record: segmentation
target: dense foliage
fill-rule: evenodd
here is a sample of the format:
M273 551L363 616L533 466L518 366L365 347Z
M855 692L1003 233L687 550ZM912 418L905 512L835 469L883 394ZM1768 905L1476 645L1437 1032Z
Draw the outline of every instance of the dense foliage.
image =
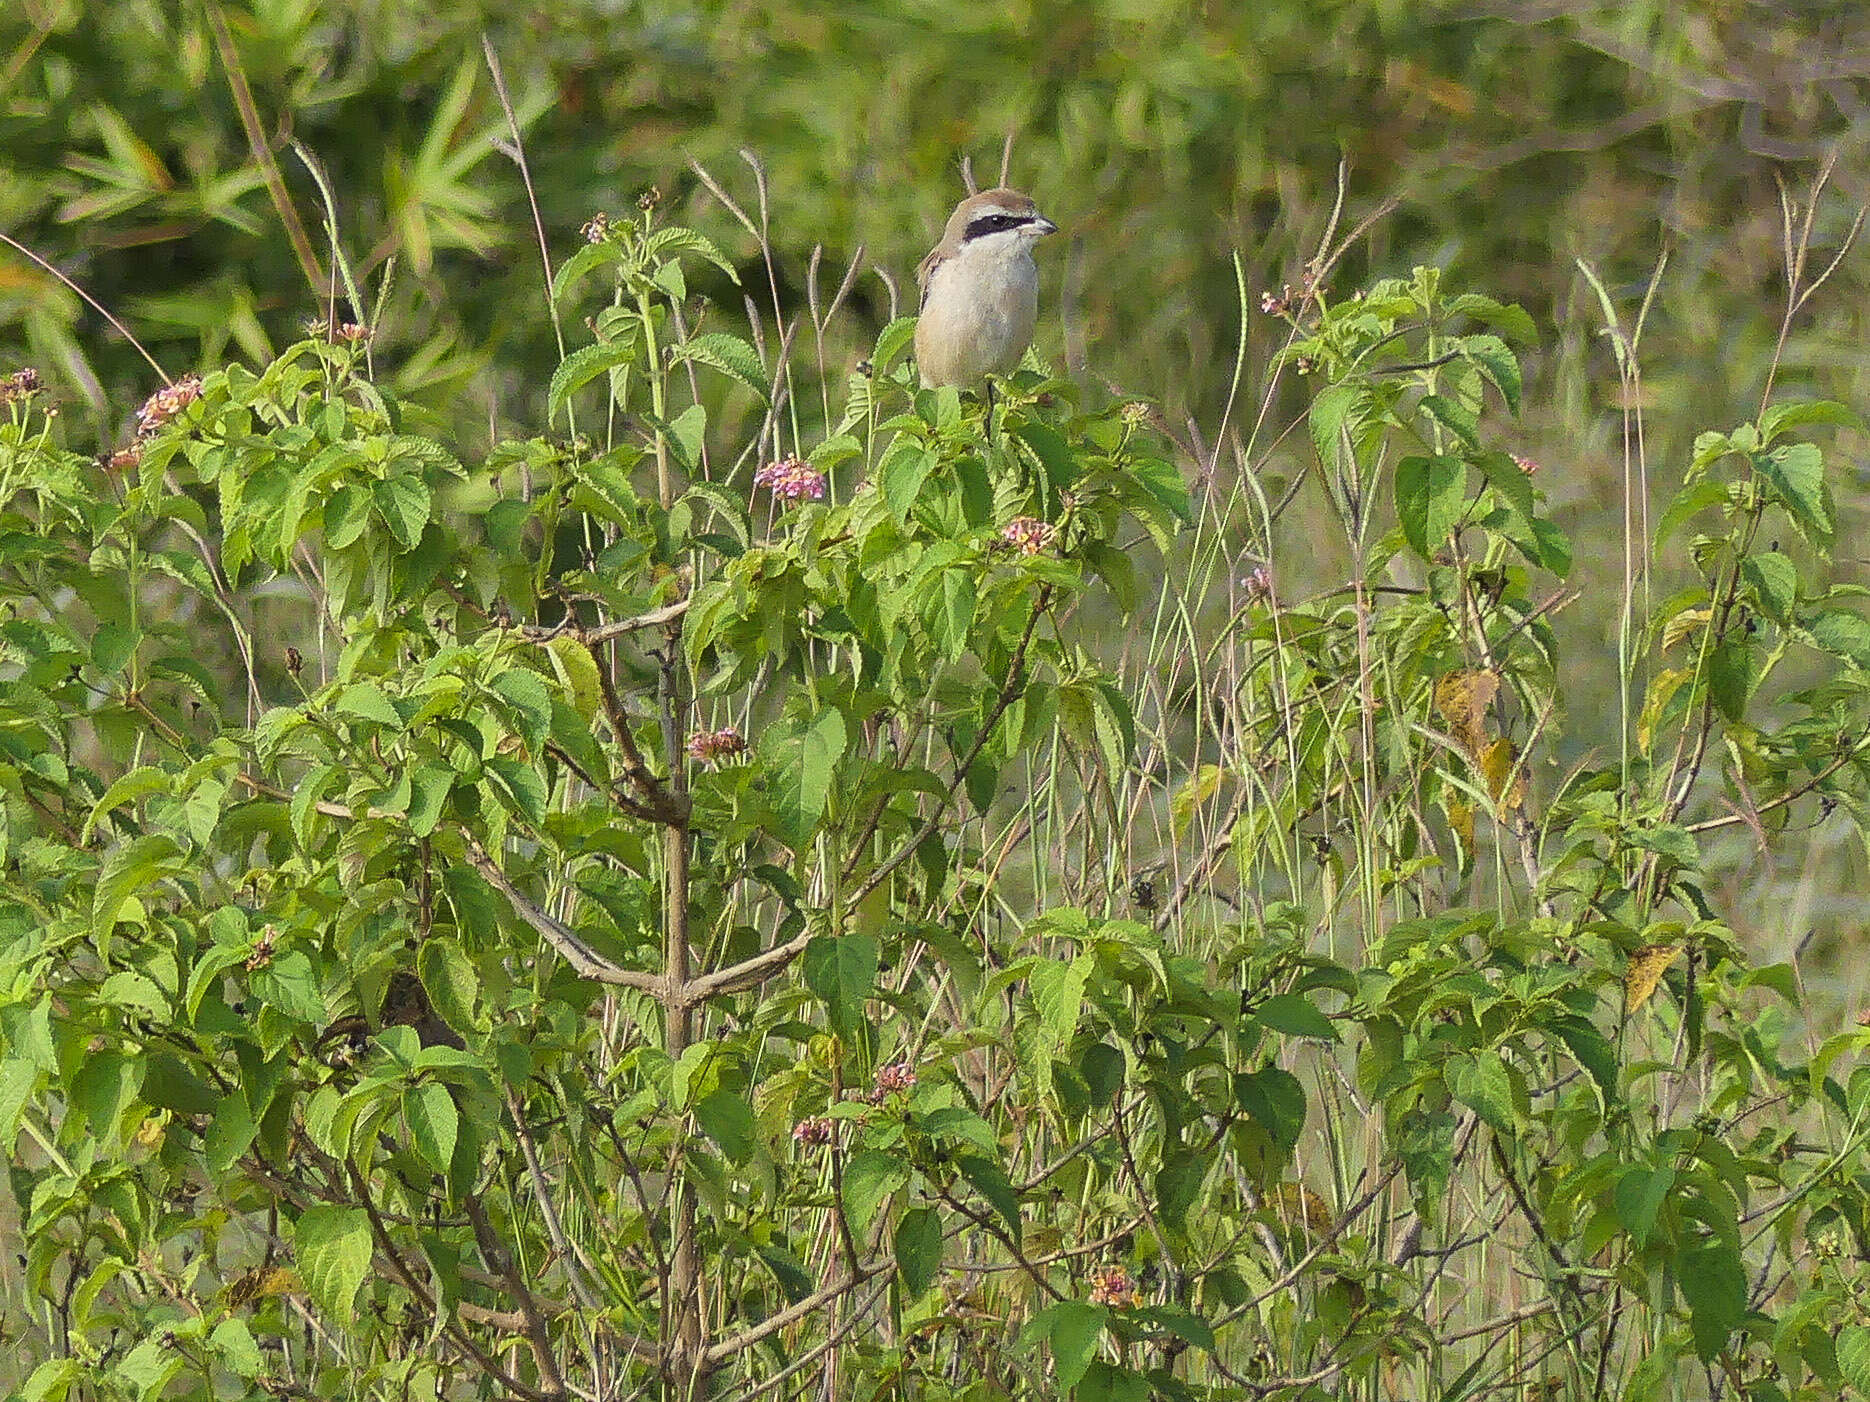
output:
M1098 408L1035 362L983 402L917 386L899 319L801 433L792 362L696 319L690 277L734 275L715 243L646 202L631 218L594 222L553 292L590 330L550 379L551 431L468 454L421 435L372 369L367 319L326 323L257 372L234 364L152 395L130 445L94 459L62 447L32 376L9 379L0 434L5 933L0 953L0 1117L28 1246L18 1296L29 1397L573 1397L1474 1397L1530 1386L1573 1397L1829 1398L1870 1384L1855 1265L1870 1235L1861 1029L1789 1045L1798 969L1757 963L1704 887L1701 843L1742 824L1769 846L1821 811L1864 822L1870 626L1825 571L1837 510L1816 432L1856 421L1835 404L1788 401L1702 441L1654 536L1687 536L1693 565L1672 588L1626 594L1627 746L1557 775L1544 763L1568 678L1559 633L1573 549L1541 498L1536 467L1493 446L1521 399L1525 313L1422 270L1339 297L1316 279L1264 308L1288 333L1281 361L1310 385L1308 474L1205 480L1142 402ZM1288 598L1274 540L1298 499L1313 498L1353 568L1341 588Z

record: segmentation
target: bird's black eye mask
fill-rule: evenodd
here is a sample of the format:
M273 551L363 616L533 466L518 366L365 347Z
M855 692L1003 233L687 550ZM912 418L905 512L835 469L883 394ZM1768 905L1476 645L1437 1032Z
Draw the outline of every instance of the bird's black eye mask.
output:
M971 240L988 234L1015 229L1034 222L1032 217L1005 213L990 213L975 218L966 227L964 239Z

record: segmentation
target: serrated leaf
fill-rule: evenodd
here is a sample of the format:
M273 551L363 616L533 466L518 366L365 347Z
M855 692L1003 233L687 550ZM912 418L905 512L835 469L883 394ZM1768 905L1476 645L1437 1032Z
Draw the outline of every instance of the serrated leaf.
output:
M1421 408L1433 419L1458 438L1465 447L1478 451L1480 444L1477 417L1473 411L1449 397L1437 394L1428 394L1421 401Z
M919 496L923 485L937 461L935 453L905 436L897 439L886 452L878 472L878 483L884 502L900 525L907 522Z
M1832 538L1834 526L1830 497L1824 481L1824 462L1822 452L1813 444L1797 443L1754 454L1751 462L1796 523L1819 545L1828 545Z
M1845 1381L1862 1396L1870 1397L1870 1326L1858 1324L1847 1324L1840 1329L1836 1339L1835 1350L1839 1369Z
M1613 1192L1613 1203L1617 1218L1639 1249L1646 1244L1650 1233L1654 1228L1661 1209L1676 1181L1676 1174L1672 1168L1636 1166L1625 1171L1618 1181Z
M1394 484L1395 509L1406 540L1421 558L1429 559L1446 544L1465 507L1466 470L1461 460L1450 456L1425 457L1419 455L1404 458L1396 466Z
M151 794L169 791L174 778L169 772L152 766L140 766L128 772L114 782L92 809L80 834L81 843L88 844L100 820L119 807Z
M361 1207L317 1206L307 1209L300 1217L294 1231L293 1248L301 1279L309 1296L320 1308L346 1324L354 1318L357 1294L371 1270L372 1242L367 1215Z
M570 701L580 715L593 720L602 709L601 681L597 664L586 645L576 638L562 635L552 638L545 646L559 680L569 694Z
M875 988L880 962L880 946L875 938L864 933L815 936L807 945L802 958L802 971L807 987L826 1003L834 1027L847 1034L854 1032L862 1021L864 1006Z
M639 351L634 339L598 344L581 348L570 355L555 370L548 387L548 422L555 422L561 408L570 396L599 375L631 363L637 359Z
M436 1013L448 1025L458 1030L475 1026L475 1007L480 995L480 982L473 964L456 940L443 935L430 935L422 944L417 957L418 975Z
M439 1174L446 1175L454 1152L459 1130L459 1110L448 1087L429 1080L406 1087L402 1097L402 1113L417 1152L425 1162Z
M544 679L537 673L523 666L513 666L496 676L490 688L516 712L516 725L530 752L536 755L541 751L550 728L552 716L551 696Z
M374 683L361 682L348 685L338 694L334 708L338 712L397 729L402 728L402 717L386 693Z
M1629 955L1624 976L1624 982L1627 1012L1633 1013L1642 1007L1654 993L1667 969L1681 949L1676 943L1655 943L1638 948Z
M744 1164L750 1157L758 1141L758 1131L752 1108L743 1096L723 1088L702 1097L694 1106L696 1122L707 1136L712 1139L729 1161L737 1165Z
M430 518L432 507L432 493L421 477L412 473L402 473L376 482L371 491L377 512L389 527L392 534L405 551L413 549L420 540Z
M1053 1383L1059 1395L1069 1394L1082 1380L1094 1359L1109 1312L1105 1307L1080 1300L1064 1299L1048 1307L1032 1320L1020 1336L1023 1344L1045 1340L1051 1348L1054 1364Z
M1452 1056L1443 1066L1443 1077L1451 1095L1477 1113L1484 1122L1502 1134L1512 1134L1515 1128L1515 1100L1511 1077L1501 1056L1490 1048Z
M907 1301L917 1300L929 1290L939 1274L942 1259L943 1239L941 1218L932 1207L917 1207L904 1212L894 1234L893 1247L899 1278Z
M864 1150L853 1155L846 1164L843 1173L842 1194L846 1212L853 1232L861 1236L869 1227L876 1214L890 1195L908 1183L911 1172L909 1165L895 1155L879 1150Z
M1333 1023L1307 998L1301 994L1289 993L1269 997L1253 1009L1253 1017L1262 1025L1281 1034L1330 1041L1337 1041L1337 1032Z
M770 390L765 371L754 348L739 337L723 332L711 332L698 335L671 348L671 359L678 362L689 361L708 366L738 381L765 399L770 398Z

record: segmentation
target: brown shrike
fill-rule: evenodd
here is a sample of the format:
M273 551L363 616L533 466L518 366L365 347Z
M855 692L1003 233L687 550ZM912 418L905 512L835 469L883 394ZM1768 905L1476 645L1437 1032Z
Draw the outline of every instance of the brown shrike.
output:
M960 202L948 221L942 241L917 268L922 300L915 335L916 358L924 385L974 386L989 374L1005 374L1017 365L1031 341L1037 313L1038 272L1031 252L1036 242L1058 230L1026 194L1004 187L985 190Z

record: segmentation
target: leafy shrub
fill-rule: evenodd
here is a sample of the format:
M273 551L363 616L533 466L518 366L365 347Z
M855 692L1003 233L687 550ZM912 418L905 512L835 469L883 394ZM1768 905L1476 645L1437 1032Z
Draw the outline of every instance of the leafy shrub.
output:
M1852 1261L1866 1249L1862 1029L1787 1051L1797 968L1755 965L1702 886L1700 834L1744 822L1769 843L1819 804L1860 822L1865 781L1865 623L1820 568L1835 527L1821 451L1798 434L1851 416L1829 404L1785 404L1703 444L1657 535L1693 530L1694 577L1629 623L1627 673L1644 687L1624 753L1545 780L1566 674L1557 631L1571 555L1527 465L1491 447L1494 417L1518 409L1525 314L1420 271L1335 302L1316 284L1286 304L1289 364L1320 381L1307 417L1321 496L1353 568L1343 590L1289 600L1271 546L1286 506L1257 477L1193 496L1149 406L1086 407L1073 383L1024 368L992 404L915 384L905 319L886 327L822 435L800 435L789 363L688 316L690 273L734 270L708 237L645 212L592 233L555 281L560 302L608 293L548 390L568 429L465 454L415 432L370 368L368 328L326 325L256 373L234 365L152 396L133 446L94 460L62 448L29 381L11 380L0 436L5 920L0 1117L25 1226L31 1398L234 1395L774 1396L1471 1396L1536 1385L1570 1396L1830 1397L1870 1382ZM1260 567L1209 597L1245 521ZM711 427L723 394L759 427L741 442Z

